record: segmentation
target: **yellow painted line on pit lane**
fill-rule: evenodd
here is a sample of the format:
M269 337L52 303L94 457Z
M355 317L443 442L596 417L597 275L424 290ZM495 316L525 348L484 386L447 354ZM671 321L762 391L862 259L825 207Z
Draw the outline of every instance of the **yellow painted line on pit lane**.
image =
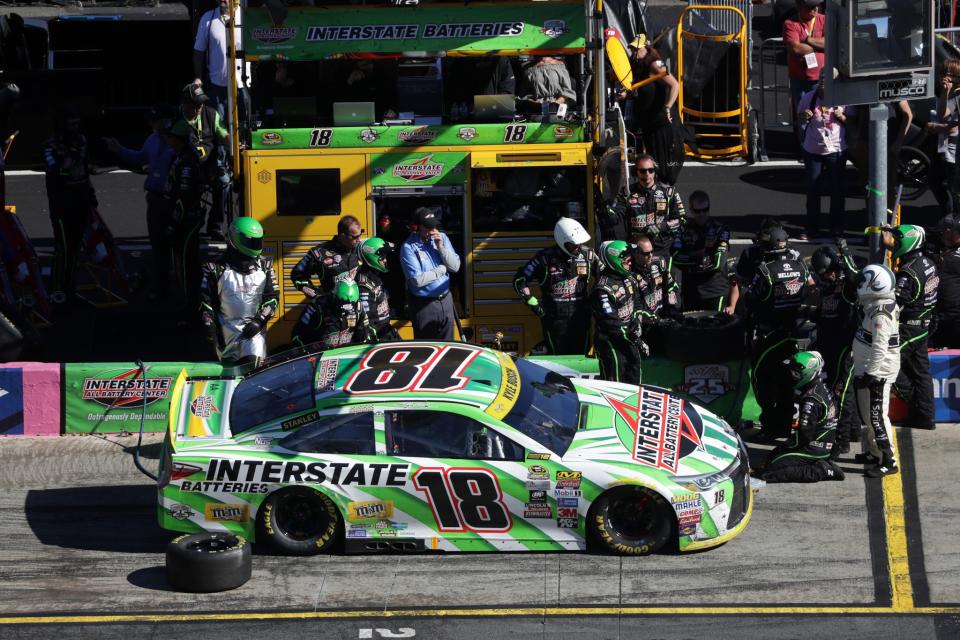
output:
M488 618L526 616L568 617L573 616L651 615L795 615L808 614L849 615L960 614L960 607L930 607L894 609L889 607L849 606L823 607L802 607L568 607L527 607L484 609L426 609L358 610L290 612L257 612L213 614L199 614L81 615L0 617L0 625L120 623L143 622L180 622L321 619L374 618L419 618L434 617Z
M902 472L884 477L882 487L889 571L892 594L892 609L896 612L914 610L914 596L908 558L908 546L906 534L903 477ZM896 433L894 428L890 435L894 449L900 459Z

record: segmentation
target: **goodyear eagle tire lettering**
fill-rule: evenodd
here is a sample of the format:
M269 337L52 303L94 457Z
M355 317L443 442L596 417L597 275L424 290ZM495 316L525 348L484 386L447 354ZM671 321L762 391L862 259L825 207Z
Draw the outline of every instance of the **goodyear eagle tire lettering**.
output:
M177 591L194 592L216 592L230 590L241 586L249 580L252 570L252 560L251 547L245 538L226 532L204 532L200 533L182 535L168 543L166 551L166 573L168 581Z
M318 554L329 550L339 538L343 527L342 519L336 504L325 494L309 487L293 487L270 494L260 510L257 521L257 540L263 542L273 552L288 555L306 556Z
M649 555L661 549L671 537L675 539L673 515L669 503L659 494L644 487L626 487L606 492L594 504L588 521L593 539L611 553L630 555Z

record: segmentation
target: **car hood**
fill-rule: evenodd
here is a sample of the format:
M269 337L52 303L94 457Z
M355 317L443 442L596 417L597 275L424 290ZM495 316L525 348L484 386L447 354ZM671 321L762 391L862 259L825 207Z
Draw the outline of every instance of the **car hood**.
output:
M580 428L563 459L568 460L588 461L621 467L625 474L639 470L662 479L708 475L729 469L737 460L740 448L739 437L724 420L711 412L666 389L645 385L637 386L596 380L574 379L574 383L581 402Z

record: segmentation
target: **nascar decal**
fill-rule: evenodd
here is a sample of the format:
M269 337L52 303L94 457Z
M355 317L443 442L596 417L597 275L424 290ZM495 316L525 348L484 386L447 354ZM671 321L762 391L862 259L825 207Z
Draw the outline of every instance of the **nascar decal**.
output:
M609 396L604 397L617 414L616 421L617 433L625 447L631 451L633 459L643 465L676 473L680 460L694 451L703 448L700 436L703 430L702 420L695 410L679 398L663 392L641 387L640 393L621 401Z

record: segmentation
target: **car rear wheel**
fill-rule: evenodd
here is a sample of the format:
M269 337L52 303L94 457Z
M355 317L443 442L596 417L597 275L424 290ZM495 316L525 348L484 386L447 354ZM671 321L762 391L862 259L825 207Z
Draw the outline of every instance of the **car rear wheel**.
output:
M670 505L660 494L643 487L626 487L605 493L598 498L591 511L590 524L592 533L596 541L605 548L614 553L632 555L649 555L661 549L674 535L674 517Z
M196 534L187 534L177 537L168 544L166 551L166 573L169 583L179 591L194 592L218 592L236 588L247 582L251 576L252 568L252 559L250 546L244 538L225 532L205 532Z
M342 519L336 506L328 496L316 490L305 487L296 487L279 491L269 496L260 509L257 521L257 540L265 543L272 551L283 554L300 556L313 555L329 550L339 537L339 533L342 528Z

